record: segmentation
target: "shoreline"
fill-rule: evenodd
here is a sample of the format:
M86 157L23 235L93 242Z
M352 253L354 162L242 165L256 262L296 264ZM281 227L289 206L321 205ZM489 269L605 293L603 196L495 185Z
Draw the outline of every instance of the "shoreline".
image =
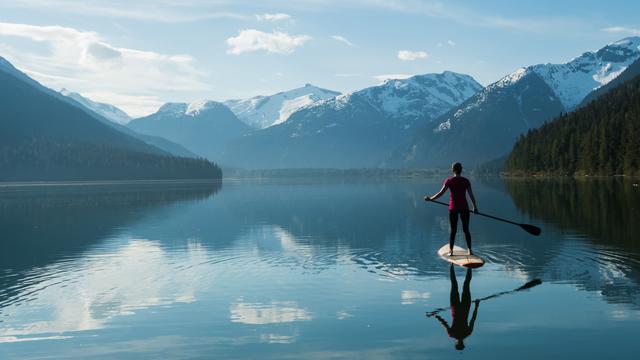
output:
M180 184L201 185L220 183L224 180L222 179L217 179L213 180L207 179L178 179L174 180L88 180L70 181L66 180L62 181L22 181L0 182L0 189L23 188L51 187L96 186L111 186L134 185L163 185Z

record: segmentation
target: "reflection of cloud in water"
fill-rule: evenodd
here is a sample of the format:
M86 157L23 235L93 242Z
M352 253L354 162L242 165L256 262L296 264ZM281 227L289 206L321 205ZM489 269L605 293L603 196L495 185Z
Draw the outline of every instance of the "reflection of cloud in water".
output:
M414 290L403 290L401 293L401 304L406 305L415 304L415 303L423 300L427 300L431 298L431 293L429 292L421 292Z
M247 303L240 299L230 307L230 320L233 322L257 325L281 323L300 321L307 321L312 320L312 314L305 309L299 307L297 303L293 301L273 301L267 304L259 303Z
M52 340L58 340L69 339L73 337L71 336L54 336L34 337L30 337L26 338L13 336L0 336L0 343L7 343L24 342L29 341Z
M346 319L355 316L346 310L340 310L336 313L338 321L339 320L344 320Z
M289 344L295 342L295 340L297 336L297 334L293 335L283 335L270 333L268 334L261 334L260 337L260 341L263 342L273 344Z
M206 251L198 246L191 246L178 253L167 253L155 242L144 240L130 240L127 244L111 252L59 263L35 270L30 276L39 280L22 287L20 298L7 301L0 311L4 319L0 327L0 341L23 341L44 338L54 339L65 338L45 335L101 329L112 318L133 314L136 310L157 306L196 301L195 290L205 287L204 281L210 281L210 275L203 277L192 265L201 263L207 259ZM182 271L176 271L174 264L183 265Z

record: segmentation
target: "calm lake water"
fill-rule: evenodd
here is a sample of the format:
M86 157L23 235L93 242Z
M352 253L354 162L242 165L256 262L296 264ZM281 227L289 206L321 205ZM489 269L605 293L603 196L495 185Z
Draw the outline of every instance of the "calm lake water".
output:
M542 236L534 237L514 226L472 215L471 226L476 252L488 261L484 267L468 272L459 266L453 270L435 254L448 238L447 208L421 200L439 189L442 179L370 181L330 179L326 180L228 181L221 185L171 184L148 186L139 185L0 187L0 359L90 359L329 358L468 359L523 358L597 358L615 355L637 357L640 331L640 191L630 180L575 180L511 181L472 179L480 210L542 227ZM462 301L455 294L456 326L452 325L451 290L457 285ZM499 295L518 288L534 279L543 280L539 286ZM465 332L464 349L451 336ZM485 299L478 302L472 333L468 335L474 311L476 299ZM457 244L465 245L460 231Z

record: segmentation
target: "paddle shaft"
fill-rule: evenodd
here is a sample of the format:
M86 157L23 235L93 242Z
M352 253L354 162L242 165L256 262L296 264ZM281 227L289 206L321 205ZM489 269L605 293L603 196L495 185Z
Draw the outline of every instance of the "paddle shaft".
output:
M478 212L471 212L477 215L479 215L491 218L497 220L505 222L516 225L520 225L520 224L509 220L494 216ZM449 206L449 204L440 201L434 200L429 200L432 202L447 206Z
M488 296L474 300L474 301L484 301L506 295L518 292L524 290L530 289L543 283L540 279L534 279L515 289L509 291L505 291L501 292ZM427 317L433 316L441 312L450 309L448 308L439 308L432 311L426 313Z
M478 212L472 212L475 214L487 217L496 220L500 221L519 226L525 230L526 231L534 235L538 236L541 232L539 228L532 225L526 224L517 223L513 221L506 219ZM449 204L435 200L429 200L429 201L443 205L448 206L449 206Z

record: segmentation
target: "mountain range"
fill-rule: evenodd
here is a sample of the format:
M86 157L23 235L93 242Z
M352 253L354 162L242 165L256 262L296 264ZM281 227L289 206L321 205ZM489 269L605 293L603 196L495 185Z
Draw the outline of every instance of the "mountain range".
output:
M224 163L247 168L358 168L379 166L390 150L398 146L416 129L467 99L483 87L471 77L453 72L444 72L440 74L420 75L400 80L387 80L383 84L308 105L291 114L284 123L249 133L231 142L225 157L220 160Z
M149 135L138 133L130 129L125 126L131 119L125 112L115 106L108 104L93 101L77 93L62 88L60 94L72 100L72 103L78 103L83 110L88 111L93 117L105 124L119 131L136 138L146 143L173 155L183 157L197 158L202 156L194 153L178 143L170 141L162 137Z
M507 155L518 136L584 104L640 72L640 37L630 37L610 44L596 51L585 53L563 64L541 64L523 67L484 88L469 75L446 71L439 74L417 75L407 79L391 79L379 85L344 94L310 85L275 94L240 100L166 103L154 114L131 120L124 112L109 104L99 103L67 90L58 93L42 86L0 58L0 71L6 79L0 86L5 90L2 113L17 117L30 113L31 118L17 122L5 135L25 130L20 136L31 136L28 131L42 132L47 139L73 138L84 143L99 144L156 156L203 157L233 167L261 169L278 168L423 168L444 167L457 160L470 167ZM76 129L69 122L76 117L89 118L80 126ZM30 88L30 96L36 93L46 98L30 98L16 89ZM48 113L43 106L50 102L57 103ZM38 103L39 107L28 107L29 103ZM17 100L17 93L26 96ZM10 121L3 117L5 125Z

